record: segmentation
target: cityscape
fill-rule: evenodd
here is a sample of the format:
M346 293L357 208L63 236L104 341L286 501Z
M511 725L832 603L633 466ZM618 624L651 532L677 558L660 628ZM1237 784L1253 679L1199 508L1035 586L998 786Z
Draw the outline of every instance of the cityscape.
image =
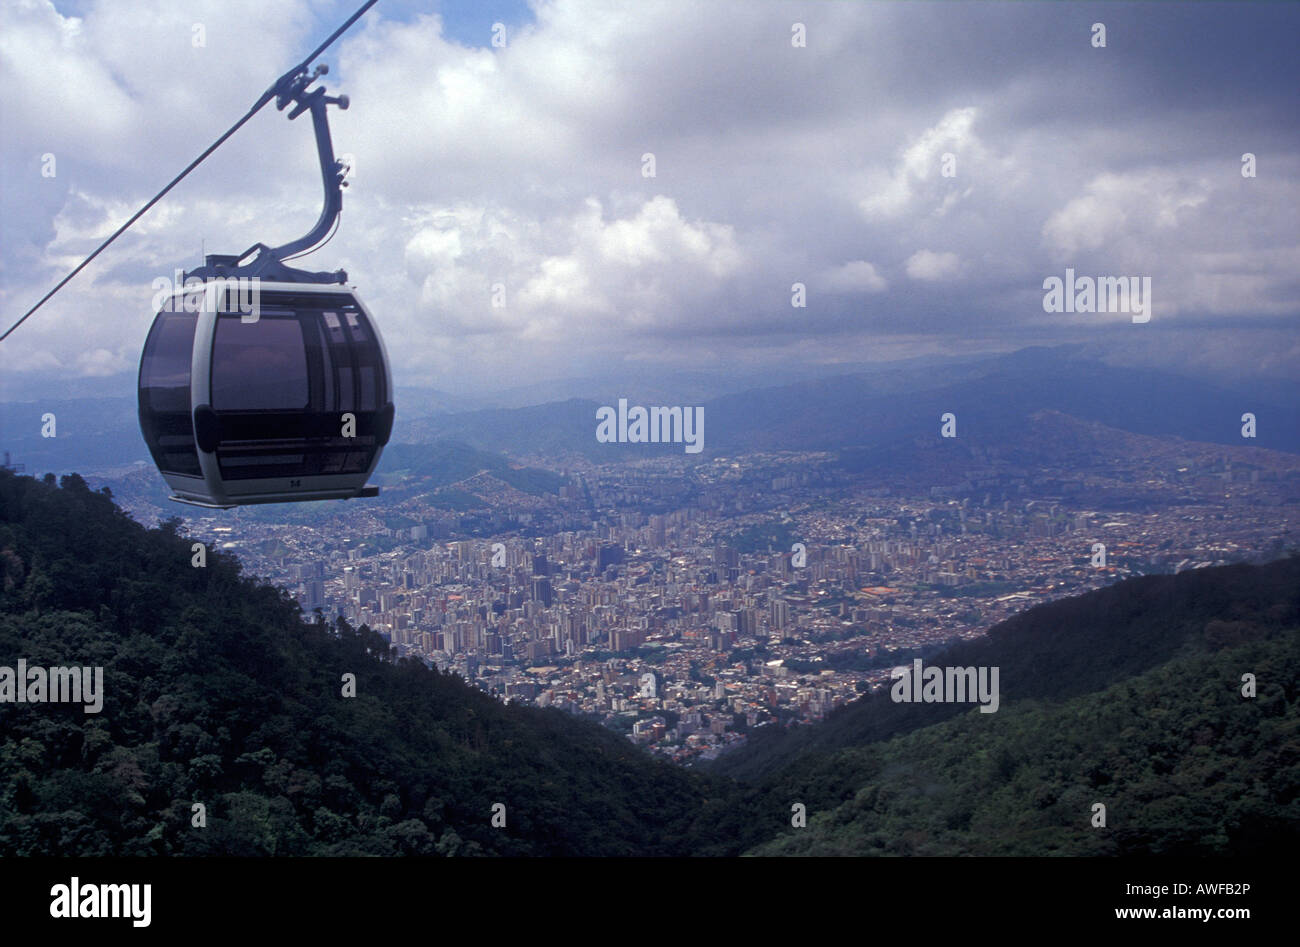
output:
M453 672L499 699L590 716L672 761L710 759L741 743L758 727L808 724L888 681L893 667L980 635L997 622L1038 603L1077 594L1132 576L1267 559L1294 545L1300 460L1275 452L1146 438L1141 452L1109 457L1092 468L974 467L947 483L918 490L907 473L870 481L847 472L827 452L761 452L697 461L676 456L609 464L575 463L554 495L526 494L484 471L451 487L483 497L483 509L466 513L440 508L435 492L378 509L349 504L320 521L288 525L220 513L189 516L189 536L239 556L246 571L291 590L305 612L369 627L389 640L395 653ZM142 503L142 519L158 512Z

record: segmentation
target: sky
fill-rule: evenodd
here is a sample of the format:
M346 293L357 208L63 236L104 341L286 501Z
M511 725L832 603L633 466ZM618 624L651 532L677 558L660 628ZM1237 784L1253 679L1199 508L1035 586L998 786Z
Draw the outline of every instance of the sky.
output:
M335 148L355 165L337 236L297 266L345 270L383 329L397 384L476 394L563 377L751 369L756 385L780 384L796 364L826 366L1084 341L1113 363L1174 369L1222 379L1300 377L1300 64L1294 54L1300 4L1180 4L748 2L381 2L323 56L328 91L349 95L351 109L330 111ZM0 322L6 328L246 110L264 89L340 24L357 4L311 0L6 0L0 7ZM52 396L85 379L120 381L128 395L149 322L153 282L212 253L285 242L309 230L320 209L320 185L309 121L266 108L0 346L0 401ZM1045 312L1044 281L1069 269L1093 277L1150 277L1151 321L1138 324L1126 313ZM1254 155L1254 177L1243 176L1243 154Z

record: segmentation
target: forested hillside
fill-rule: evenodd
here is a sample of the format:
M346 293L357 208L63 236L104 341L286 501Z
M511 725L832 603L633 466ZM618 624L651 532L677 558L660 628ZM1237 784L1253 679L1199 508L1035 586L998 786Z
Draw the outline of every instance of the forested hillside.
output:
M1261 566L1239 565L1138 578L1079 596L1039 605L994 626L986 636L953 647L926 664L999 667L1002 707L1026 699L1054 701L1092 693L1161 665L1179 655L1200 653L1223 642L1271 635L1300 626L1300 559L1294 556ZM894 703L884 690L837 711L821 726L763 733L744 748L719 760L716 770L742 778L757 779L808 754L821 754L886 739L968 712L969 705L945 703ZM1213 621L1229 623L1206 628Z
M951 649L926 664L1000 666L1000 710L984 715L969 704L894 703L884 691L844 708L824 724L757 742L716 768L748 780L733 811L786 811L779 840L765 844L771 833L737 819L730 828L762 854L1145 854L1219 855L1288 850L1300 842L1300 558L1294 556L1262 566L1235 566L1139 579L1029 610L993 628L986 638ZM788 812L795 801L808 806L808 828L791 829ZM1106 829L1092 827L1093 804L1106 805ZM1244 675L1252 675L1256 695L1243 697Z
M783 788L790 798L822 798L842 786L854 787L845 801L811 817L806 830L787 830L779 840L757 848L758 854L1035 855L1231 855L1293 851L1300 839L1300 636L1293 634L1276 640L1256 641L1215 654L1177 660L1104 690L1058 704L1026 700L989 715L971 713L893 740L839 753L790 774ZM1256 674L1260 690L1253 700L1239 694L1243 672ZM1106 827L1093 827L1095 804L1105 805Z

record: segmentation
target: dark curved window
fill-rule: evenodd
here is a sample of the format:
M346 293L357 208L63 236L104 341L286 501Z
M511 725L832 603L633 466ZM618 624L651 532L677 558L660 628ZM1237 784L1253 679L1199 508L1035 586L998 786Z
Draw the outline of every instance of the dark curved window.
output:
M142 432L156 464L161 471L197 476L201 474L194 442L191 413L191 366L193 342L197 321L197 313L175 312L160 312L147 337L142 357L139 385L139 409Z
M218 315L213 348L211 386L212 407L218 411L269 410L305 410L308 406L308 373L303 331L296 313L268 311L264 306L257 321L245 323L238 313Z

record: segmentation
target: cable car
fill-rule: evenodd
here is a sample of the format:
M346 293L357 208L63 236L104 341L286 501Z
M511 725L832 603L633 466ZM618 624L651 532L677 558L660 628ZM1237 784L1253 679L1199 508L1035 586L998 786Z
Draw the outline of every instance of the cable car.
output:
M162 475L180 501L219 508L243 504L374 496L378 489L365 487L389 438L393 422L392 383L384 346L373 319L354 291L341 287L272 282L259 284L256 320L228 302L228 286L216 280L173 294L161 308L146 339L139 378L140 421L145 440Z
M306 87L327 69L320 65L311 76L303 69L282 78L276 87L278 109L297 103L289 118L311 110L325 190L325 206L315 227L306 236L274 249L257 243L240 256L207 255L204 266L183 275L180 287L161 298L143 349L138 380L140 426L149 450L176 501L219 509L246 504L376 496L379 488L366 485L391 434L394 416L393 387L385 348L375 321L341 271L313 273L291 268L283 262L320 244L339 217L344 170L334 157L325 111L326 103L347 108L347 97L332 98Z

